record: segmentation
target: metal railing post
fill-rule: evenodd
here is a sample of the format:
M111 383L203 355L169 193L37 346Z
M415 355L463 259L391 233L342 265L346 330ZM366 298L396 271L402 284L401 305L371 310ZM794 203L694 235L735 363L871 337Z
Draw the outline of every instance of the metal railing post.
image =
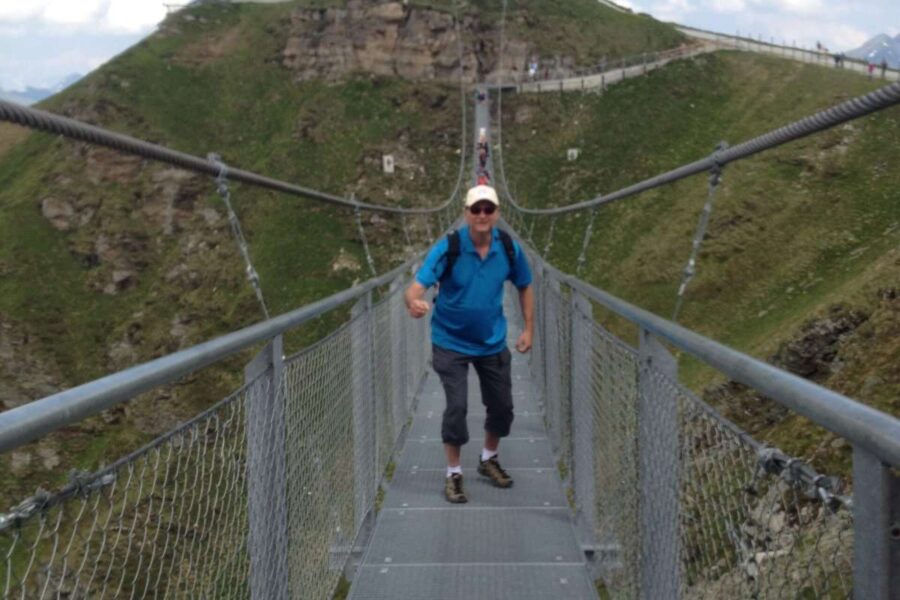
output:
M356 302L351 311L353 321L351 340L351 358L354 372L352 380L353 416L354 506L355 524L358 530L362 525L374 498L373 484L375 477L376 441L371 350L372 294L368 292Z
M593 353L593 329L592 306L589 300L580 292L573 290L571 302L571 376L573 451L573 479L577 509L576 522L581 545L584 550L593 550L595 546L596 518L595 469L594 460L594 432L595 428L592 377Z
M858 446L853 447L853 504L854 546L853 597L875 600L889 600L900 588L900 478L891 472L891 468L874 455Z
M545 343L545 372L546 376L545 387L546 391L545 404L545 412L549 418L551 425L551 440L554 451L559 451L562 444L561 418L563 413L560 395L560 352L559 333L556 326L558 321L561 301L561 288L560 283L556 278L550 277L544 280L545 290L545 307L550 308L545 313L544 323Z
M679 492L678 425L677 404L665 380L677 381L677 362L664 346L648 331L642 328L640 334L638 378L638 455L640 546L640 598L647 600L678 597L679 589Z
M403 278L399 277L389 285L390 307L390 321L389 328L391 340L392 357L392 398L394 423L398 426L394 434L399 435L405 421L409 408L404 373L404 367L407 363L403 322L405 316L403 311L404 305L402 297L403 292L402 288Z
M287 566L288 546L285 447L285 411L283 387L283 347L282 336L278 334L245 368L245 381L256 381L249 391L246 413L247 434L248 536L248 548L250 556L250 593L253 600L288 599L288 570Z

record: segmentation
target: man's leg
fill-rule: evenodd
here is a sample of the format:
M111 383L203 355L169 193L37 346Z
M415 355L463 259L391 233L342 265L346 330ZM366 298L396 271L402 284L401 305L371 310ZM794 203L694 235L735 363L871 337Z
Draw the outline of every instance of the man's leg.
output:
M501 437L485 429L485 434L484 449L496 454L498 450L499 445Z
M485 421L485 440L478 471L492 480L494 484L500 487L510 487L513 483L512 478L499 466L498 451L500 439L508 435L514 418L513 409L511 381L511 355L508 349L504 349L501 353L472 360L478 374L482 396L482 401L485 406L487 415Z
M460 447L468 442L469 436L466 423L467 409L467 378L469 357L437 346L433 346L432 365L441 380L445 392L446 404L442 420L441 434L448 466L445 493L447 500L454 503L462 503L467 501L462 486L462 471L460 463Z
M448 468L452 469L456 467L461 467L460 462L460 446L448 443L444 443L444 447Z

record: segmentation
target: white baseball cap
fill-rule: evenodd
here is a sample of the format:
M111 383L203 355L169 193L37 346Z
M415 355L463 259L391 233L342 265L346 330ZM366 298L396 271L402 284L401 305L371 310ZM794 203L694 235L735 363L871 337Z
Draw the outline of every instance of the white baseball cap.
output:
M478 185L468 190L466 197L464 207L468 208L480 201L485 200L490 202L499 207L499 200L496 192L493 187L485 185Z

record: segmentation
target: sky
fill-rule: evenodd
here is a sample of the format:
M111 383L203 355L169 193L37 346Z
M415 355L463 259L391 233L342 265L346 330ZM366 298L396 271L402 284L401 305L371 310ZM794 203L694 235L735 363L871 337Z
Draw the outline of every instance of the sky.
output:
M181 4L186 0L0 0L0 89L19 92L27 86L50 88L72 73L86 74L152 32L166 14L164 3ZM619 0L619 4L650 14L659 19L722 32L762 37L766 40L794 42L810 48L818 42L833 50L851 50L877 34L884 33L894 36L900 33L900 0L831 1L825 0Z

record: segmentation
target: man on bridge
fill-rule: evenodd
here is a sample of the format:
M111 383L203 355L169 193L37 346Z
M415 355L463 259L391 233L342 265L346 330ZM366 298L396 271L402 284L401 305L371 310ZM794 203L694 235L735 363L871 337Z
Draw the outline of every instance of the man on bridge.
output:
M526 327L516 342L516 349L523 354L531 348L533 336L533 299L531 270L521 247L505 232L495 227L499 217L499 200L494 188L480 184L468 191L464 207L465 226L438 241L428 254L413 283L404 294L410 316L420 318L429 312L430 304L422 298L429 287L440 283L432 320L433 366L440 378L446 394L446 405L442 421L442 438L448 465L444 493L448 501L454 503L468 502L463 488L460 448L470 440L466 423L468 365L473 365L479 378L482 400L486 408L484 445L478 467L478 473L488 478L498 487L509 488L514 482L498 461L499 440L509 434L513 418L511 371L511 355L507 345L507 323L502 306L504 281L510 280L517 289Z

